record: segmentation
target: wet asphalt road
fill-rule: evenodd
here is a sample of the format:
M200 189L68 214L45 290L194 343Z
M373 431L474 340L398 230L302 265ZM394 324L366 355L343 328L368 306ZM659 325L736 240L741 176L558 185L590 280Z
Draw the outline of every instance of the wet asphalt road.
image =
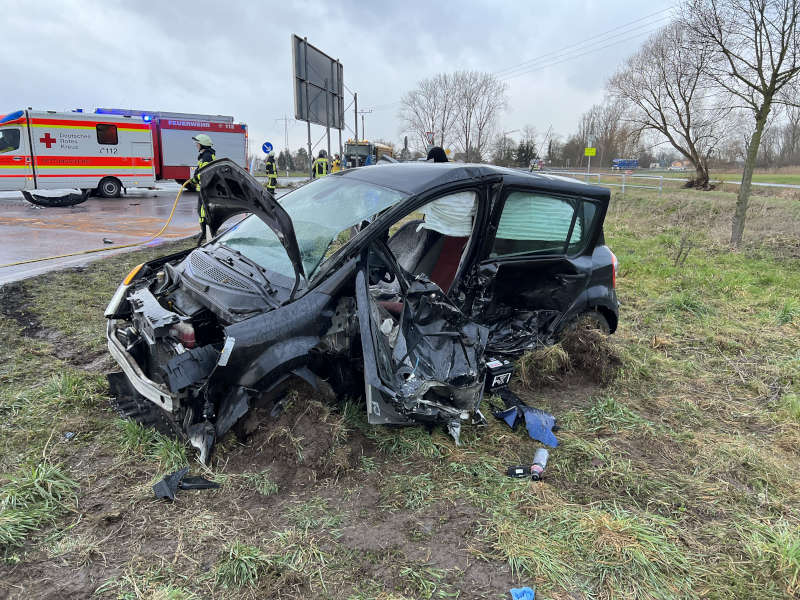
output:
M159 231L168 217L179 188L178 184L166 183L155 189L129 189L127 194L120 198L111 199L91 198L78 206L66 208L41 208L28 203L19 192L0 192L0 265L26 260L70 253L112 245L103 243L104 237L117 245L144 241ZM78 266L130 249L118 250L0 268L0 285L59 269ZM183 192L172 221L164 233L147 245L151 246L192 236L200 232L196 211L197 193ZM278 189L278 197L288 191Z

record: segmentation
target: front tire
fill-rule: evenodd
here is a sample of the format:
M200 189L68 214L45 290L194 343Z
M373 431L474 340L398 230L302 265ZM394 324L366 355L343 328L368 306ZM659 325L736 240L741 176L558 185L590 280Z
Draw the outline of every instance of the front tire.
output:
M106 177L101 180L97 188L98 195L105 198L115 198L121 196L122 184L118 179L111 177Z

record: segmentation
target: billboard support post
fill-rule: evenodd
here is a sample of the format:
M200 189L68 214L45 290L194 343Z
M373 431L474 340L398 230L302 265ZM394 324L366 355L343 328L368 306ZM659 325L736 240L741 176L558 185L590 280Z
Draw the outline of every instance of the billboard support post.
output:
M330 115L329 98L329 94L326 93L325 97L326 117L326 125L327 147L327 152L328 160L330 160ZM327 91L329 79L325 79L325 87Z
M307 166L309 174L311 175L312 163L311 131L310 128L310 120L307 120L307 134L308 156L308 164ZM308 69L308 48L307 37L303 38L304 71L307 75ZM310 105L308 83L307 77L304 83L305 88L306 114L310 114Z
M342 128L338 128L339 138L339 150L340 160L343 154L342 139ZM340 120L343 127L344 121L344 104L342 101L341 109ZM342 72L341 64L337 58L336 65L337 63L337 71Z

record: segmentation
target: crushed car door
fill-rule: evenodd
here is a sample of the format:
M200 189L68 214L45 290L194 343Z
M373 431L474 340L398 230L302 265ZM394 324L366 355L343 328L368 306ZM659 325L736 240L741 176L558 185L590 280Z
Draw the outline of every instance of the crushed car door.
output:
M456 439L460 422L476 411L481 400L485 373L483 354L488 335L487 329L470 320L453 304L437 285L423 275L411 277L400 267L384 242L376 241L362 252L356 277L356 298L363 353L368 417L371 424L407 424L417 421L444 422Z
M546 195L535 191L507 190L493 211L492 222L495 234L486 240L482 253L485 258L479 263L473 278L474 298L470 312L477 320L490 328L489 351L495 354L514 354L537 346L547 341L562 322L574 315L579 299L589 283L592 270L591 248L597 239L598 224L606 208L601 202L577 197Z

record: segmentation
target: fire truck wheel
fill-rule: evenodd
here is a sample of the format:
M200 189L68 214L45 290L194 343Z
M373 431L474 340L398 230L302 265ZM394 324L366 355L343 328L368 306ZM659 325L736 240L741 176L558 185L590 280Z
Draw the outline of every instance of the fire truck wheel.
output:
M107 177L101 180L98 186L97 191L98 195L105 198L114 198L120 196L122 187L120 181L115 178Z

